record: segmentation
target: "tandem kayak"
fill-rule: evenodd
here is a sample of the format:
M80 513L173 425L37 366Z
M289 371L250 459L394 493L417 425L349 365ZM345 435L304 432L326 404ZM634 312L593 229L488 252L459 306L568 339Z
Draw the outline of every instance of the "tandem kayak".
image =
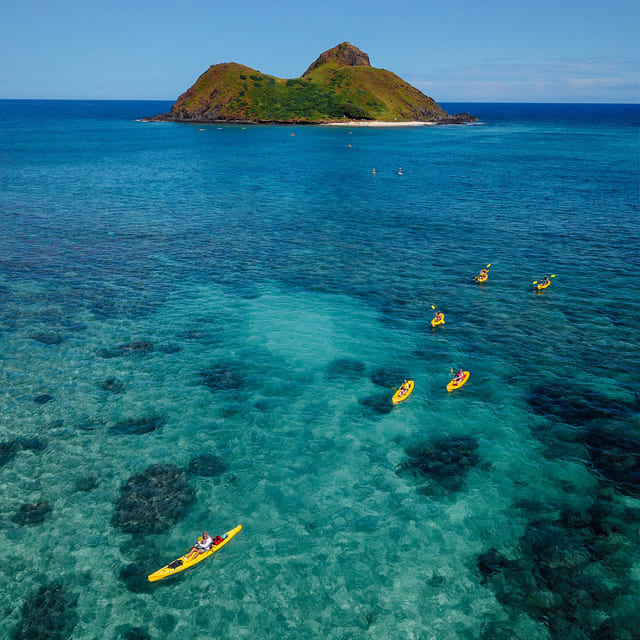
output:
M406 387L402 386L395 392L392 398L393 404L397 404L407 399L412 392L414 388L414 380L409 380Z
M480 283L485 282L488 278L488 274L484 274L486 275L479 275L475 278L478 283Z
M450 392L464 385L468 380L470 375L470 371L464 371L464 376L461 381L457 383L453 380L450 381L447 386L447 391Z
M434 328L439 325L441 324L445 324L445 318L444 314L441 314L441 318L438 320L435 319L435 318L431 320L431 326Z
M190 559L186 557L188 553L177 559L148 576L150 582L161 580L191 567L201 562L217 551L228 542L241 530L242 526L238 526L219 537L223 539L216 545L214 537L214 544L211 549Z

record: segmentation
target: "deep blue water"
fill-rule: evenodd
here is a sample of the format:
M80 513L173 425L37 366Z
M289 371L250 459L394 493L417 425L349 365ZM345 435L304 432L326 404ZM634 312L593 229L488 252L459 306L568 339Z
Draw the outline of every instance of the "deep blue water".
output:
M633 105L442 104L449 112L468 111L481 119L477 125L386 129L307 126L184 125L138 121L170 108L168 102L0 101L0 333L2 337L0 456L2 491L0 603L12 638L133 638L636 638L640 584L639 264L640 106ZM212 559L174 579L150 585L145 576L182 553L204 528L220 534L240 523L244 530ZM405 377L416 381L409 400L393 408L390 396ZM468 384L449 395L445 386L457 367L471 372ZM445 313L446 325L431 329L433 305ZM532 282L553 274L550 287L538 293ZM489 280L480 286L472 278L490 263Z

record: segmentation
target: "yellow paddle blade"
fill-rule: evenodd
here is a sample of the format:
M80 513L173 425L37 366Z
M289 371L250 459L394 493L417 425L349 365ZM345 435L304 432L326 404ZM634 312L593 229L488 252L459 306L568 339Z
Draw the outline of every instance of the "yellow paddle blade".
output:
M538 283L537 279L536 281L533 281L532 284L537 284Z
M435 310L435 306L433 305L431 305L431 307L434 311Z
M553 274L550 276L551 278L556 277L555 274Z
M491 265L491 263L489 263L486 268L489 268Z

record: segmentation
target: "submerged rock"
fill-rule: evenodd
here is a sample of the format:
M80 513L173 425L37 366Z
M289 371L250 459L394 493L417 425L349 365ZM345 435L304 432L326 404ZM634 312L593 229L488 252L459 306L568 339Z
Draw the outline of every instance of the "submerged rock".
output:
M83 492L88 492L92 490L97 487L99 483L97 478L94 476L86 476L77 479L75 484L76 490Z
M581 438L589 452L592 467L601 478L615 486L617 490L626 495L640 497L640 439L630 433L624 433L602 428L592 428Z
M326 373L326 377L329 379L340 378L352 379L360 377L366 373L366 367L365 363L359 360L350 358L339 358L334 360L327 366Z
M486 578L500 572L509 571L519 568L519 564L515 561L509 559L503 554L495 549L492 548L478 556L477 563L478 569L483 578Z
M100 384L102 389L111 393L118 394L122 392L124 388L124 383L120 380L114 377L110 377L106 379Z
M148 581L147 576L163 565L163 561L161 561L158 554L153 554L154 561L150 557L143 558L139 561L122 565L119 572L120 579L125 585L128 591L135 593L149 593L153 591L154 585ZM167 564L165 559L164 564Z
M118 637L122 640L152 640L152 638L146 630L140 627L130 627Z
M167 354L172 354L180 352L183 348L179 345L174 343L169 343L167 344L159 345L157 349L161 352Z
M391 389L400 386L405 379L409 379L410 375L404 370L392 367L381 367L373 370L370 375L371 381L377 386Z
M165 531L186 515L196 500L196 493L189 484L185 473L177 467L170 465L155 465L132 477L121 487L120 496L115 506L115 511L112 522L114 526L127 533L159 533Z
M111 433L123 435L139 435L151 432L162 427L166 422L166 417L162 415L153 415L139 418L132 418L118 422L109 429Z
M154 346L152 343L145 341L135 341L122 344L117 347L124 355L128 355L136 353L142 354L146 354L154 350Z
M634 616L629 609L625 616L625 607L633 590L631 572L634 560L633 552L621 554L621 549L636 549L639 541L637 527L638 513L602 497L580 515L577 507L569 504L560 509L560 517L536 518L529 523L518 545L518 557L512 560L493 548L477 556L477 566L482 583L492 587L498 600L516 616L524 613L544 624L553 640L566 640L570 638L634 638L637 631L637 622L631 622Z
M51 511L51 508L48 502L44 501L39 501L41 502L22 504L18 512L12 517L13 522L19 525L33 525L40 524L44 521Z
M374 394L358 400L358 403L365 409L366 413L378 416L389 414L393 410L393 405L391 399L391 394Z
M21 619L14 635L14 640L66 640L70 638L77 621L76 605L77 599L69 597L67 589L62 583L54 582L40 587L37 592L28 597L23 605Z
M112 358L129 356L135 354L142 355L146 355L154 350L154 346L152 343L145 341L133 341L135 342L124 343L115 347L98 349L97 355L103 358Z
M42 394L37 396L36 396L33 401L37 404L43 405L48 403L54 401L54 397L49 394Z
M595 420L629 418L638 410L638 406L632 406L623 402L609 398L594 390L575 386L570 388L555 381L551 381L546 384L537 386L530 390L527 399L528 404L536 414L559 420L564 423L579 426L589 425Z
M223 459L213 454L207 453L194 458L189 462L188 471L192 474L204 477L215 477L221 475L227 471L228 466Z
M58 334L52 333L43 332L41 333L37 333L30 336L32 339L43 344L48 345L57 345L61 344L64 340L64 338Z
M470 436L451 436L436 438L404 449L409 459L399 465L396 471L397 475L409 475L419 481L426 481L427 485L421 488L421 492L430 493L439 489L448 492L453 492L461 489L469 469L477 465L480 459L477 452L478 446L477 440Z
M2 467L13 459L18 452L26 450L37 452L44 450L46 446L45 442L36 437L31 438L19 437L13 440L0 443L0 467Z
M245 384L245 376L243 367L238 363L217 363L212 366L200 372L201 382L213 392L220 391L238 391Z

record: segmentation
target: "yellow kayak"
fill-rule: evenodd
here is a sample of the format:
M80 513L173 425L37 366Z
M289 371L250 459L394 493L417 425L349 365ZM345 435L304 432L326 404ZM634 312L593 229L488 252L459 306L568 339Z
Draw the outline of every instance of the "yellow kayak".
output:
M457 383L453 380L450 381L447 386L447 391L450 392L464 385L468 380L470 375L469 371L464 371L464 376L461 381Z
M440 320L435 321L437 320L435 318L431 320L431 326L435 328L437 326L441 324L445 324L445 318L444 314L441 314L441 316Z
M393 404L397 404L407 399L412 392L414 388L414 380L408 380L406 388L403 384L394 394L392 398Z
M550 280L549 282L542 284L544 283L541 283L537 285L537 289L540 290L547 288L551 283Z
M228 542L241 530L242 526L238 525L237 527L220 536L221 540L216 544L216 538L214 538L214 543L210 550L196 556L190 559L186 557L188 553L182 556L148 576L150 582L158 581L180 572L193 566L204 560L224 546Z
M476 281L479 283L485 282L488 278L488 274L483 274L485 275L479 275L476 277Z

